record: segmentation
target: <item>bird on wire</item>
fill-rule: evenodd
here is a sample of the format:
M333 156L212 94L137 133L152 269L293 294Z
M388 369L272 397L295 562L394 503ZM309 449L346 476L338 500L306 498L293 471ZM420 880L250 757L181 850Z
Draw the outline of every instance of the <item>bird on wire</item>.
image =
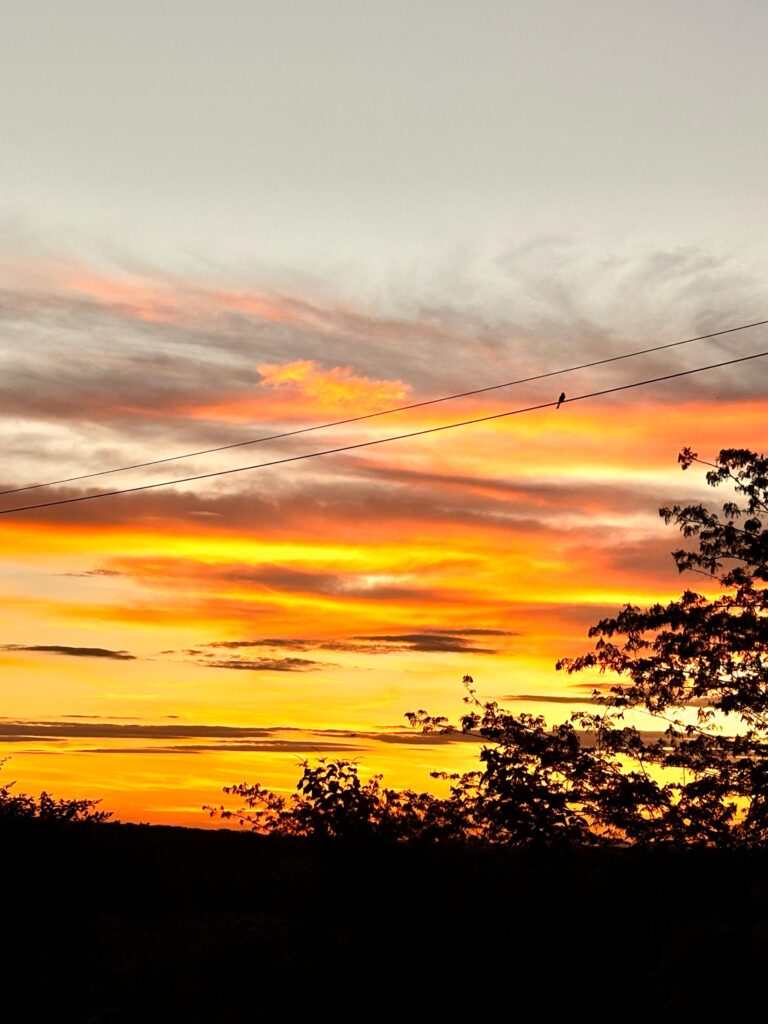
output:
M565 392L561 392L561 393L557 402L556 408L559 409L561 404L565 401L566 397L566 396Z

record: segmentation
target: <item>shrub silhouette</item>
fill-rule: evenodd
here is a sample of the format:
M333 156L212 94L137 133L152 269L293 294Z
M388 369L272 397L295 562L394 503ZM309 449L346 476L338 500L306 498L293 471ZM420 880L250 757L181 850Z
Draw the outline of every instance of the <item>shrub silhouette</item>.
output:
M56 799L43 790L38 799L28 794L13 792L15 782L0 783L0 823L24 820L34 820L52 822L89 823L102 823L112 818L112 812L96 810L99 800L79 799ZM0 760L1 769L6 760Z
M205 806L209 813L226 819L233 818L260 833L334 839L459 839L465 830L454 801L439 799L431 794L385 788L381 784L381 775L376 775L366 782L360 780L357 762L341 759L321 759L313 766L304 760L296 793L286 797L274 793L257 784L244 783L224 788L225 794L238 796L246 805L235 812L226 808Z
M224 790L245 800L243 811L211 810L265 832L336 837L364 834L394 839L426 838L511 844L635 844L764 845L768 837L768 458L745 449L722 449L715 463L706 463L687 447L678 457L684 471L695 463L708 466L707 481L712 488L729 485L734 493L718 514L701 505L662 507L660 515L698 543L697 549L672 552L679 571L702 574L723 590L715 599L687 589L678 600L642 609L629 603L614 617L600 620L588 632L597 641L592 652L556 663L569 674L595 668L617 681L594 691L595 711L573 713L567 721L550 728L542 717L512 713L493 702L480 702L471 677L465 676L467 711L456 724L422 710L406 715L412 725L428 732L474 733L481 742L479 770L458 774L432 773L450 782L449 798L383 789L379 776L363 784L353 761L324 761L314 768L305 762L296 795L285 798L247 783ZM638 712L653 732L635 725Z

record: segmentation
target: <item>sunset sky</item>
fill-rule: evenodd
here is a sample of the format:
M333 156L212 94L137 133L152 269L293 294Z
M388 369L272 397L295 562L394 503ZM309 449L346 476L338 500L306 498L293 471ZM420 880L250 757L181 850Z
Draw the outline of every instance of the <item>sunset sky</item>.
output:
M5 3L0 47L0 491L180 455L472 390L768 318L765 167L768 9L762 3L475 0L95 3ZM406 733L405 711L458 712L464 674L472 674L482 696L510 700L521 710L567 714L555 697L585 698L592 680L555 673L554 660L586 650L588 625L622 605L675 597L683 585L670 556L680 539L657 515L661 505L711 499L696 467L683 475L675 459L684 444L710 459L724 446L766 450L768 358L671 381L426 436L148 491L0 516L0 750L12 757L2 772L26 790L99 797L123 819L207 825L200 805L217 800L221 785L245 779L289 788L301 757L343 752L394 784L430 786L429 769L470 765L475 747ZM387 416L65 485L0 496L0 509L241 467L536 405L768 350L768 328L760 327L667 351Z

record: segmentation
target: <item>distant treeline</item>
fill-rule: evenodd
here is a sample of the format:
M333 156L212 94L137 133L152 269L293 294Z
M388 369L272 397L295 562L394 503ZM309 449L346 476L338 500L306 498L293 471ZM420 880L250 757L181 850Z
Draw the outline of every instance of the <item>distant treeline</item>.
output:
M124 1024L334 1020L456 1020L486 1015L514 1021L650 1016L660 1022L712 1018L745 1020L764 1005L763 969L768 950L768 854L761 851L525 849L268 838L232 830L200 830L114 824L95 828L28 821L0 826L4 878L0 893L0 985L3 1021L13 1024L55 1019L60 1024Z

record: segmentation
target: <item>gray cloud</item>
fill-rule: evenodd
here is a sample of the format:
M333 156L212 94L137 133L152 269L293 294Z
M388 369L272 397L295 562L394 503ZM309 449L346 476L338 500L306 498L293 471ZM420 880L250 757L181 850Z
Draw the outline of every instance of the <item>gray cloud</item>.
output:
M365 644L371 644L379 654L391 651L408 651L428 653L460 653L493 654L497 653L496 649L476 646L462 636L441 631L439 632L362 636L352 637L353 641L361 641Z
M76 572L59 573L60 576L80 578L95 577L118 577L126 575L120 571L103 568Z
M381 733L370 736L385 744L427 746L446 744L465 744L476 745L484 741L473 735L456 731L449 733L425 733L413 732Z
M206 644L201 646L213 648L237 649L258 647L279 648L284 648L292 650L307 650L318 645L308 640L288 638L265 638L258 640L226 641L219 641Z
M193 484L118 498L107 498L25 512L24 520L84 524L97 523L124 524L193 521L197 529L235 533L257 522L274 533L288 535L300 527L306 535L325 533L327 521L312 523L306 517L306 488L311 485L314 501L341 526L349 521L359 525L366 523L465 522L494 526L539 529L534 519L525 520L511 502L479 497L468 506L465 493L443 494L438 503L426 483L421 487L406 486L395 488L383 480L365 482L357 478L355 467L344 468L338 458L318 464L313 475L277 477L270 473L270 488L265 493L259 473L245 473L237 478L237 492L204 493L205 484ZM296 590L314 582L322 593L350 592L363 594L370 591L360 576L343 577L333 574L260 573L249 566L232 566L239 579ZM82 486L70 485L23 494L5 496L3 508L80 496L119 485L130 486L127 476L105 478L97 488L94 481L85 481ZM221 464L191 462L159 476L155 470L156 479L169 479L199 470L223 468ZM0 490L20 485L19 479L6 478L0 482ZM318 476L329 471L333 477Z
M96 754L110 754L114 753L147 755L154 754L200 754L209 752L283 753L306 754L347 753L357 753L365 750L365 746L322 740L314 741L286 740L274 739L265 741L197 744L193 743L175 744L160 746L86 748L81 752Z
M541 694L509 694L500 696L498 700L506 702L528 702L562 704L591 704L601 708L605 705L598 705L594 697L579 695L572 696ZM597 690L601 695L610 696L615 683L607 683L603 684L576 684L576 688L592 691ZM705 698L694 698L682 703L686 707L708 707L712 706L710 701Z
M197 753L209 750L224 750L290 752L355 751L367 749L366 744L376 743L434 746L455 743L478 743L477 738L458 733L442 734L428 734L402 729L389 729L354 731L336 729L304 730L286 726L266 727L123 723L115 721L79 720L75 722L50 721L0 720L0 743L60 743L64 741L111 739L155 741L156 746L112 747L96 748L100 753L126 752ZM94 753L94 747L83 748Z
M593 704L596 702L592 698L579 695L570 696L545 694L507 694L499 696L498 700L506 702L528 702L562 704Z
M452 635L459 634L462 636L519 636L520 632L514 631L485 628L480 628L440 629L436 628L430 631L434 634L443 634Z
M416 586L400 586L370 582L369 575L358 573L339 574L291 569L277 565L266 564L251 567L241 566L224 567L220 572L222 578L239 583L250 583L279 591L306 593L345 597L366 597L378 600L395 600L411 595L423 594L423 590Z
M206 725L150 724L121 724L114 721L82 721L72 722L52 721L48 722L9 720L0 720L0 740L16 736L38 739L53 738L57 739L80 738L167 739L242 738L268 738L275 730L268 728ZM296 731L283 727L280 731L285 732Z
M94 658L101 658L115 660L136 660L136 656L124 651L107 649L95 647L80 647L61 645L31 645L1 644L0 650L11 651L49 653L75 657Z
M262 658L246 660L237 658L206 660L201 660L199 663L211 668L228 669L247 671L296 672L316 671L324 667L329 667L329 663L299 658L285 657L287 658Z
M669 495L653 486L634 481L628 484L620 481L524 480L515 481L470 475L438 473L403 468L359 465L356 471L365 478L427 489L434 496L435 486L444 491L471 492L475 501L489 512L495 506L512 503L517 517L515 527L533 530L541 530L540 518L548 513L593 515L597 508L603 513L634 514L646 510L653 516L659 507L670 502ZM700 495L682 489L690 487L690 480L682 479L676 501L685 504L700 500Z
M62 714L61 717L77 720L86 720L111 722L128 721L134 722L147 721L146 716L116 716L92 714ZM173 720L178 720L180 716L175 714L168 714L160 716L162 719Z
M188 754L194 756L213 751L310 754L339 753L366 753L375 744L435 747L459 744L478 747L488 742L481 737L460 732L430 733L398 729L351 731L337 729L301 730L290 727L255 727L150 725L82 722L44 722L0 720L0 745L46 744L41 748L34 747L36 752L55 754L61 749L71 750L74 743L112 739L146 741L132 746L78 746L78 752L104 754ZM639 730L648 743L663 736L663 731ZM586 747L594 744L594 735L587 730L580 734Z
M617 546L612 553L611 562L617 570L630 572L636 575L640 573L655 578L676 575L678 571L672 557L672 551L680 547L686 547L690 544L678 533L671 530L659 537L647 537L636 541L628 540Z
M92 714L64 714L60 717L79 720L110 721L144 721L145 719L141 716L107 716ZM166 718L175 718L179 716L162 716Z
M299 651L320 650L366 654L382 654L402 652L431 653L459 653L496 654L497 649L477 646L466 638L477 637L504 637L520 635L513 631L477 628L451 630L436 628L424 633L397 633L382 635L361 635L344 640L324 641L301 638L270 638L213 642L202 646L207 648L236 650L261 647ZM231 667L240 667L238 662ZM208 660L207 664L216 664Z

